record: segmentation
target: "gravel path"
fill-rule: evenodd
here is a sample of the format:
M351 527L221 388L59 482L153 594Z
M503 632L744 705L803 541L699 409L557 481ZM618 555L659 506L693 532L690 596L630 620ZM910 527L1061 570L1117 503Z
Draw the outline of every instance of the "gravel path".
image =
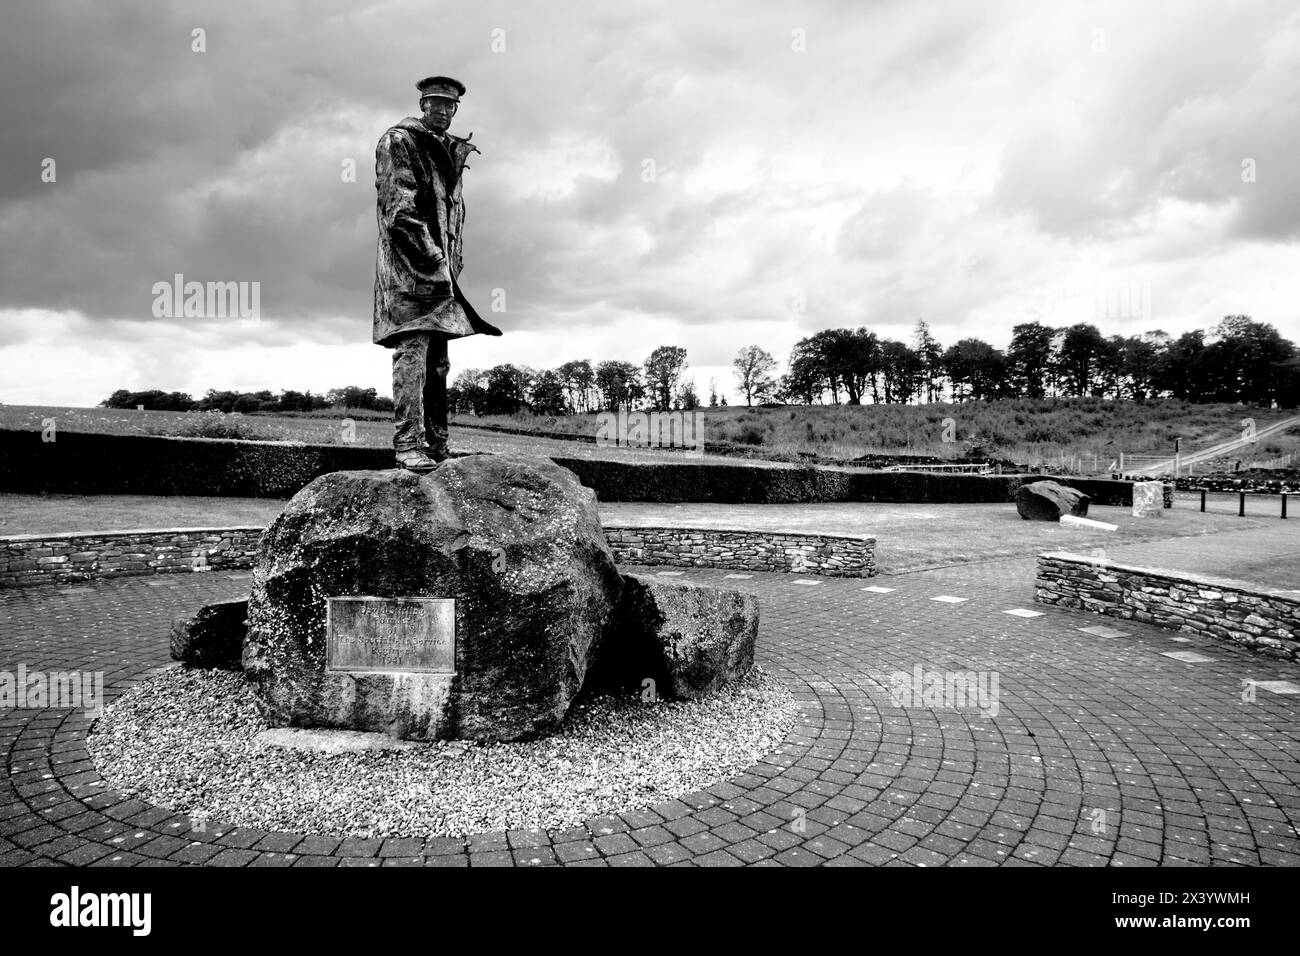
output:
M177 668L150 677L109 706L86 740L98 771L115 787L159 806L234 826L349 836L458 836L483 831L568 828L595 816L644 808L713 785L746 769L775 749L794 726L797 706L789 691L759 668L703 701L643 703L639 696L594 698L574 705L559 734L539 741L482 746L459 742L438 742L410 750L324 755L262 745L253 738L268 726L258 715L250 692L237 674Z

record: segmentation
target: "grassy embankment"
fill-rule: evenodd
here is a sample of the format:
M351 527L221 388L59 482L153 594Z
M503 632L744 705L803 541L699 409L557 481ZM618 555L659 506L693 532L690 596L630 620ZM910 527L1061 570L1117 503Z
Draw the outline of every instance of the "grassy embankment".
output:
M973 450L994 457L1088 473L1104 469L1123 451L1127 456L1172 454L1174 437L1182 437L1184 450L1194 450L1241 434L1243 418L1253 418L1258 428L1296 413L1292 411L1249 408L1235 405L1199 405L1172 400L1143 403L1071 398L1038 400L1026 399L919 406L887 405L703 409L705 440L749 446L757 453L788 460L807 455L844 460L869 455L923 455L955 459ZM353 419L351 439L361 445L383 447L392 440L390 416L367 411L319 412L308 415L230 415L43 406L0 406L0 428L39 428L48 417L62 430L122 434L172 434L336 444L346 441L343 417ZM591 436L595 433L595 414L549 417L522 414L513 416L453 417L453 445L459 426L494 425L540 432ZM1252 462L1300 452L1300 430L1260 442L1253 455L1241 455L1244 468Z

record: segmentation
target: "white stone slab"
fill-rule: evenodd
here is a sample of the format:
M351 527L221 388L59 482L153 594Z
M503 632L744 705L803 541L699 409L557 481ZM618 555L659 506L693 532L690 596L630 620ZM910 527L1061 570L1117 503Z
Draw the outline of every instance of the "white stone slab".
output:
M660 571L656 573L659 576L681 576L686 573L683 571Z
M754 576L750 574L734 573L730 573L724 576L724 579L734 579L738 580L743 579L750 579Z
M1044 612L1040 612L1022 608L1016 608L1003 611L1004 613L1015 616L1025 618L1030 618L1039 616L1043 616Z
M1114 524L1066 514L1060 516L1060 522L1062 525L1099 530L1114 531L1118 529L1118 526Z
M1163 652L1162 656L1164 656L1187 663L1194 663L1211 662L1216 659L1206 656L1193 651L1178 651L1174 652Z
M1255 681L1254 686L1277 694L1286 695L1300 695L1300 685L1289 681L1277 680L1279 681Z
M869 586L867 587L861 588L862 591L881 594L887 593L891 593L897 589L878 586Z
M822 582L810 579L799 579L792 582L797 585L812 586L820 585Z
M1183 637L1172 637L1169 639L1173 642L1182 643L1190 643L1191 639Z
M1078 628L1080 631L1104 638L1114 638L1128 636L1128 632L1102 625L1093 625L1095 626L1083 627Z
M952 604L966 602L968 598L959 597L947 595L942 595L931 598L932 601Z
M271 728L260 732L254 736L255 743L265 746L320 753L329 755L370 751L397 750L412 750L430 746L421 742L397 739L382 733L324 729Z

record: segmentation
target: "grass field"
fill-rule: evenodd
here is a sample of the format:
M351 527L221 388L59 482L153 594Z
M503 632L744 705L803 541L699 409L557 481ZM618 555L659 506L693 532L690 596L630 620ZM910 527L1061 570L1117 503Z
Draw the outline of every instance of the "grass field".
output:
M1249 408L1236 405L1199 405L1172 400L1143 403L1072 398L927 405L802 406L702 409L706 441L741 443L780 457L796 458L802 453L833 459L851 459L866 455L904 454L956 458L977 447L994 457L1088 474L1104 472L1121 451L1130 456L1172 454L1174 437L1182 437L1184 450L1194 450L1241 434L1243 418L1254 418L1257 428L1294 415L1294 411ZM349 439L360 445L383 448L391 443L393 427L389 419L358 411L349 427L338 417L269 415L230 415L47 406L0 406L0 428L40 430L48 419L64 431L121 434L172 434L340 444ZM550 417L521 415L452 418L451 441L453 449L600 458L609 452L587 444L548 438L487 432L472 425L492 424L538 432L595 435L596 415ZM1253 458L1259 460L1300 452L1300 430L1259 443ZM1243 454L1243 468L1253 459Z
M1174 400L1141 403L1069 398L922 405L803 406L703 409L706 441L756 445L779 454L807 452L844 460L872 454L906 454L956 458L978 445L989 455L1035 465L1083 458L1083 471L1092 472L1094 457L1101 472L1122 450L1127 455L1173 455L1174 437L1182 437L1184 450L1202 447L1240 435L1244 418L1254 418L1257 428L1296 415L1294 410L1260 409L1228 404L1200 405ZM520 415L461 419L543 431L595 434L595 415L548 417ZM1260 444L1255 457L1265 459L1300 451L1300 430Z

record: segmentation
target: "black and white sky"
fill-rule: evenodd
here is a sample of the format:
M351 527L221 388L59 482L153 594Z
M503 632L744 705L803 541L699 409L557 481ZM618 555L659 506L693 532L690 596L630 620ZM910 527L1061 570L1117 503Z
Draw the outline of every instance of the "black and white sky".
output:
M758 343L784 364L793 342L821 328L866 325L881 335L905 340L922 317L943 344L974 335L1004 348L1016 322L1094 322L1107 334L1210 327L1227 313L1246 313L1300 339L1300 12L1294 2L1020 2L620 0L616 2L178 2L6 0L0 25L0 402L93 405L117 388L322 390L351 383L390 392L389 352L369 342L375 244L374 143L390 124L417 111L416 79L449 73L469 87L451 130L480 145L466 175L465 292L507 335L453 343L453 370L512 362L545 369L574 358L643 360L657 344L685 345L698 389L736 393L729 365L739 346ZM185 280L259 282L258 318L155 318L154 283Z

